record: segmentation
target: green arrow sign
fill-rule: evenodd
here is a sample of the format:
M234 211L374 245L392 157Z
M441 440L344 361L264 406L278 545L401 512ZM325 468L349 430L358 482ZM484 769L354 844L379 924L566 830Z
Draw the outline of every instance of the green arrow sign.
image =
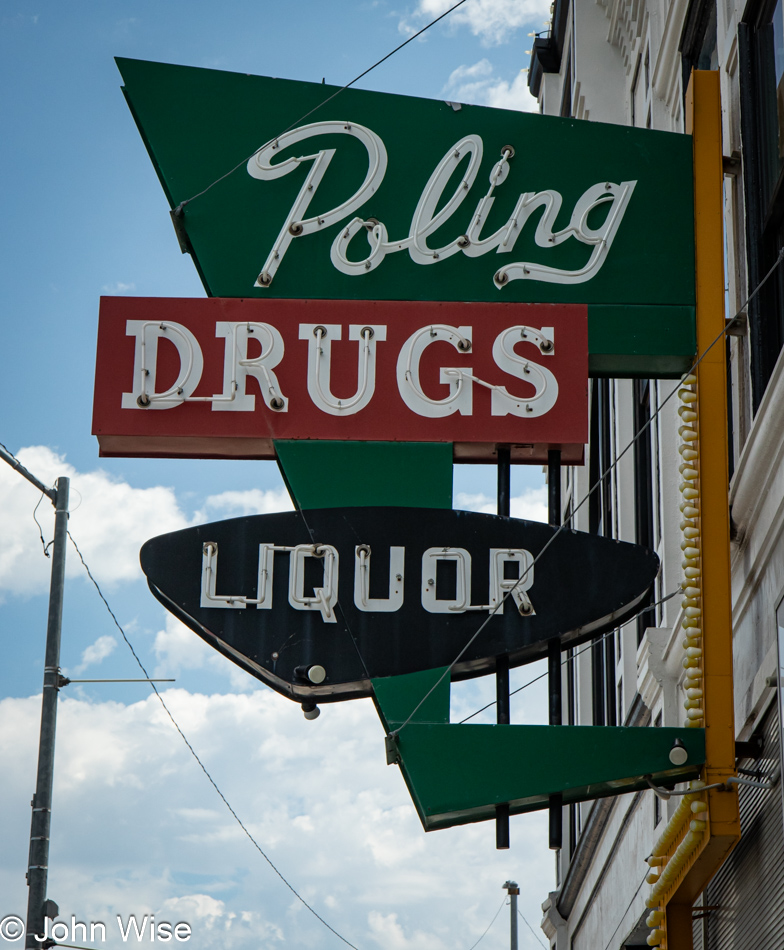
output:
M691 139L683 135L348 89L323 106L334 87L121 59L126 96L173 208L183 244L191 250L208 293L217 296L395 300L571 302L588 303L592 374L675 376L694 353L694 267Z
M443 668L372 681L377 709L389 735L388 761L398 763L425 831L494 818L496 805L507 803L512 815L547 808L551 796L558 793L567 804L649 788L648 779L659 785L678 783L698 778L705 759L705 733L703 729L585 726L546 726L449 724L450 679ZM432 687L432 692L412 717L411 713ZM674 748L678 748L677 765L670 756Z
M688 136L351 90L322 105L335 87L119 59L127 98L173 209L181 245L191 252L210 296L398 300L588 303L589 364L592 375L673 377L689 366L695 351L692 147ZM498 803L508 803L512 812L544 807L555 792L572 802L645 786L646 772L658 781L678 781L695 775L704 758L704 730L618 729L583 727L462 726L448 724L448 676L409 723L407 718L442 671L373 682L377 706L426 829L491 818ZM300 507L375 504L448 506L451 493L451 448L446 445L377 444L359 449L345 442L314 446L278 443L277 452L288 486ZM676 738L687 753L675 768L669 753Z

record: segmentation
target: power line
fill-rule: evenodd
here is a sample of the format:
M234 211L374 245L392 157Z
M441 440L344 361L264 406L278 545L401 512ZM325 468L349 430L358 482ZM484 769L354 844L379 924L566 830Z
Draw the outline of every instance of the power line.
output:
M720 332L699 356L665 399L660 402L656 409L615 459L588 490L582 499L549 539L516 581L497 602L495 606L437 680L417 704L402 725L391 731L389 735L393 739L410 723L417 711L448 675L496 614L571 521L572 517L577 513L601 484L652 425L665 406L674 396L687 377L692 374L719 341L724 339L729 329L744 312L748 305L756 296L784 259L784 247L782 247L775 262L731 319L725 321L725 325Z
M500 906L493 917L489 925L475 943L468 950L474 950L490 930L506 903L507 897L505 896L502 901Z
M615 633L615 630L611 630L599 637L595 638L586 646L561 661L561 666L565 666L573 659L590 649L595 645ZM670 594L643 609L641 613L649 611L653 609L677 595L682 589L678 588ZM549 674L545 672L514 690L508 695L513 696L544 678ZM497 704L497 700L493 700L458 723L463 724L488 709Z
M562 666L566 665L569 661L592 647L596 643L600 642L608 637L613 635L615 631L610 631L595 639L587 646L561 661ZM513 696L549 675L546 671L513 691L508 695ZM493 700L464 719L460 720L458 724L463 724L481 713L497 704L497 700Z
M455 4L431 21L357 76L293 122L285 129L277 135L271 138L249 156L241 161L227 172L215 180L200 192L188 199L181 201L173 213L179 217L183 212L186 205L205 194L213 187L230 176L263 150L334 99L341 93L354 85L372 71L466 2L468 0L459 0Z
M33 519L38 529L40 539L45 557L50 559L49 548L55 543L52 541L48 543L44 539L42 527L37 517L37 511L44 496L43 492L39 497L32 514Z
M130 650L136 662L141 669L171 722L210 783L245 835L279 878L294 895L311 913L322 924L352 950L358 950L354 944L344 937L323 918L295 889L267 855L238 815L192 746L161 695L131 643L93 575L73 537L68 530L68 535L85 570L123 639Z
M295 889L272 862L234 810L185 735L160 694L154 683L150 681L151 686L167 715L201 769L239 826L260 854L285 885L304 906L336 937L353 950L358 949L329 924L324 919ZM523 574L482 624L435 684L423 697L403 724L392 735L398 734L411 720L422 704L453 667L486 626L496 611L505 601L568 523L570 519L566 519ZM784 259L784 248L782 248L775 262L735 315L726 322L722 330L693 364L689 372L682 377L681 382L692 373L712 349L726 334L728 330L758 293ZM678 387L674 387L672 392L658 405L656 410L622 451L591 487L572 513L576 513L636 442L648 429L667 403L677 392ZM68 535L84 568L122 637L148 681L149 675L95 579L69 530ZM0 442L0 456L51 500L56 492L42 483L25 468L8 448ZM348 87L466 1L461 0L456 4L344 87ZM503 907L503 902L486 931L473 946L473 950L489 930ZM628 906L627 912L642 887L643 881L638 887ZM524 688L542 677L538 677L519 689ZM675 595L670 593L663 601ZM530 924L522 917L531 930ZM334 98L341 90L329 98Z
M619 920L619 922L604 949L605 950L609 950L609 949L629 910L634 902L642 887L646 882L646 876L640 883Z
M518 907L518 914L522 919L533 935L542 946L547 950L547 947L522 913Z
M290 891L311 913L324 926L352 950L359 950L356 946L344 937L334 928L301 896L267 855L238 815L195 750L170 710L121 625L71 533L66 531L83 567L116 627L169 719L204 774L238 825L265 861ZM8 448L0 442L0 448L5 459L16 470L35 485L41 487L42 497L45 492L43 484L25 468ZM506 902L505 897L485 931L469 950L474 950L491 928ZM49 556L41 527L35 515L41 498L33 511L33 517L38 528L44 554ZM72 947L76 950L95 950L90 948L67 944L56 943L57 946ZM312 535L311 529L303 515L306 527Z

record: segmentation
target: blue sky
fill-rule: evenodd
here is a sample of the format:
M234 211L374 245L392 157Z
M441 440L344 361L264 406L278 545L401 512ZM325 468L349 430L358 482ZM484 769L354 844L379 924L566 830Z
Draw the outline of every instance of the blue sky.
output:
M500 886L509 876L527 884L520 902L527 919L538 928L539 905L553 884L542 816L513 821L511 853L496 854L490 825L423 835L399 774L383 765L383 734L367 702L330 709L316 723L203 647L165 614L147 590L138 567L137 550L147 537L188 524L285 506L285 495L275 463L101 459L89 430L99 295L204 296L192 261L179 253L162 190L123 98L113 57L122 56L343 85L448 5L440 0L323 4L307 1L208 4L200 0L20 2L0 7L0 171L0 284L3 290L0 440L48 483L60 474L72 476L72 532L148 669L178 678L171 700L187 732L274 860L329 920L360 948L469 948L485 929L503 896ZM193 946L338 946L338 941L300 909L234 826L144 686L71 687L61 705L50 892L65 913L84 918L148 912L194 920ZM0 859L0 913L24 913L24 881L45 627L48 568L33 517L37 494L5 467L0 472L0 745L12 767L0 793L0 835L7 844ZM529 31L542 29L550 4L539 0L473 0L361 81L362 88L515 108L532 108L524 83ZM72 676L135 677L138 669L70 550L61 663ZM455 474L456 506L493 509L494 473L482 467L460 467ZM515 514L541 515L544 509L540 468L514 471ZM541 721L545 714L543 689L532 687L512 706L516 721ZM491 684L464 686L455 701L464 714L486 701ZM482 945L505 946L506 923L500 917ZM47 542L52 536L51 508L45 501L37 511ZM521 947L539 946L523 925ZM520 684L538 671L516 672Z

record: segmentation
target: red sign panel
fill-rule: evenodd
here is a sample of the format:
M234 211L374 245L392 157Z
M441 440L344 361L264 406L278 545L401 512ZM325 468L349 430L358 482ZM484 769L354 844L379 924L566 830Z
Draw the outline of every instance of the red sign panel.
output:
M274 439L452 442L457 460L492 461L497 444L512 445L512 461L545 461L547 448L560 448L564 463L580 463L587 436L587 309L586 305L375 301L130 298L101 299L93 423L102 456L275 458Z

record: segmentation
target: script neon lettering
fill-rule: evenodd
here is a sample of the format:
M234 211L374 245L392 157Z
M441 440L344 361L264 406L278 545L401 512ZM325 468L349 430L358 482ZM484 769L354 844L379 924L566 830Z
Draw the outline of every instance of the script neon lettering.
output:
M520 260L500 266L492 280L499 290L513 280L532 280L573 285L591 280L603 266L622 221L637 181L601 182L589 187L575 204L568 226L557 231L554 226L563 202L562 195L553 189L520 193L507 223L486 238L480 236L496 199L493 191L507 180L513 149L507 147L490 172L490 189L480 201L465 228L455 227L455 237L437 249L429 246L428 239L456 215L474 185L483 155L483 141L477 134L466 135L447 151L426 183L412 215L408 237L391 240L384 222L359 216L350 217L380 188L387 168L387 153L382 139L369 129L350 122L319 122L296 128L265 147L250 159L246 168L252 177L269 181L291 172L306 160L314 163L253 286L269 287L292 241L348 219L333 241L329 258L338 272L358 277L376 270L388 255L406 250L416 265L432 265L462 252L471 259L492 252L510 254L530 217L540 212L533 240L539 247L553 249L572 237L592 249L584 266L571 270ZM362 141L368 151L368 170L363 184L347 201L317 216L305 216L336 150L332 148L274 163L270 160L284 148L316 135L336 132L352 135ZM366 236L369 252L360 259L349 258L349 248L359 233ZM602 224L592 228L587 222L592 211L609 204ZM468 158L468 163L449 198L444 201L451 179Z

